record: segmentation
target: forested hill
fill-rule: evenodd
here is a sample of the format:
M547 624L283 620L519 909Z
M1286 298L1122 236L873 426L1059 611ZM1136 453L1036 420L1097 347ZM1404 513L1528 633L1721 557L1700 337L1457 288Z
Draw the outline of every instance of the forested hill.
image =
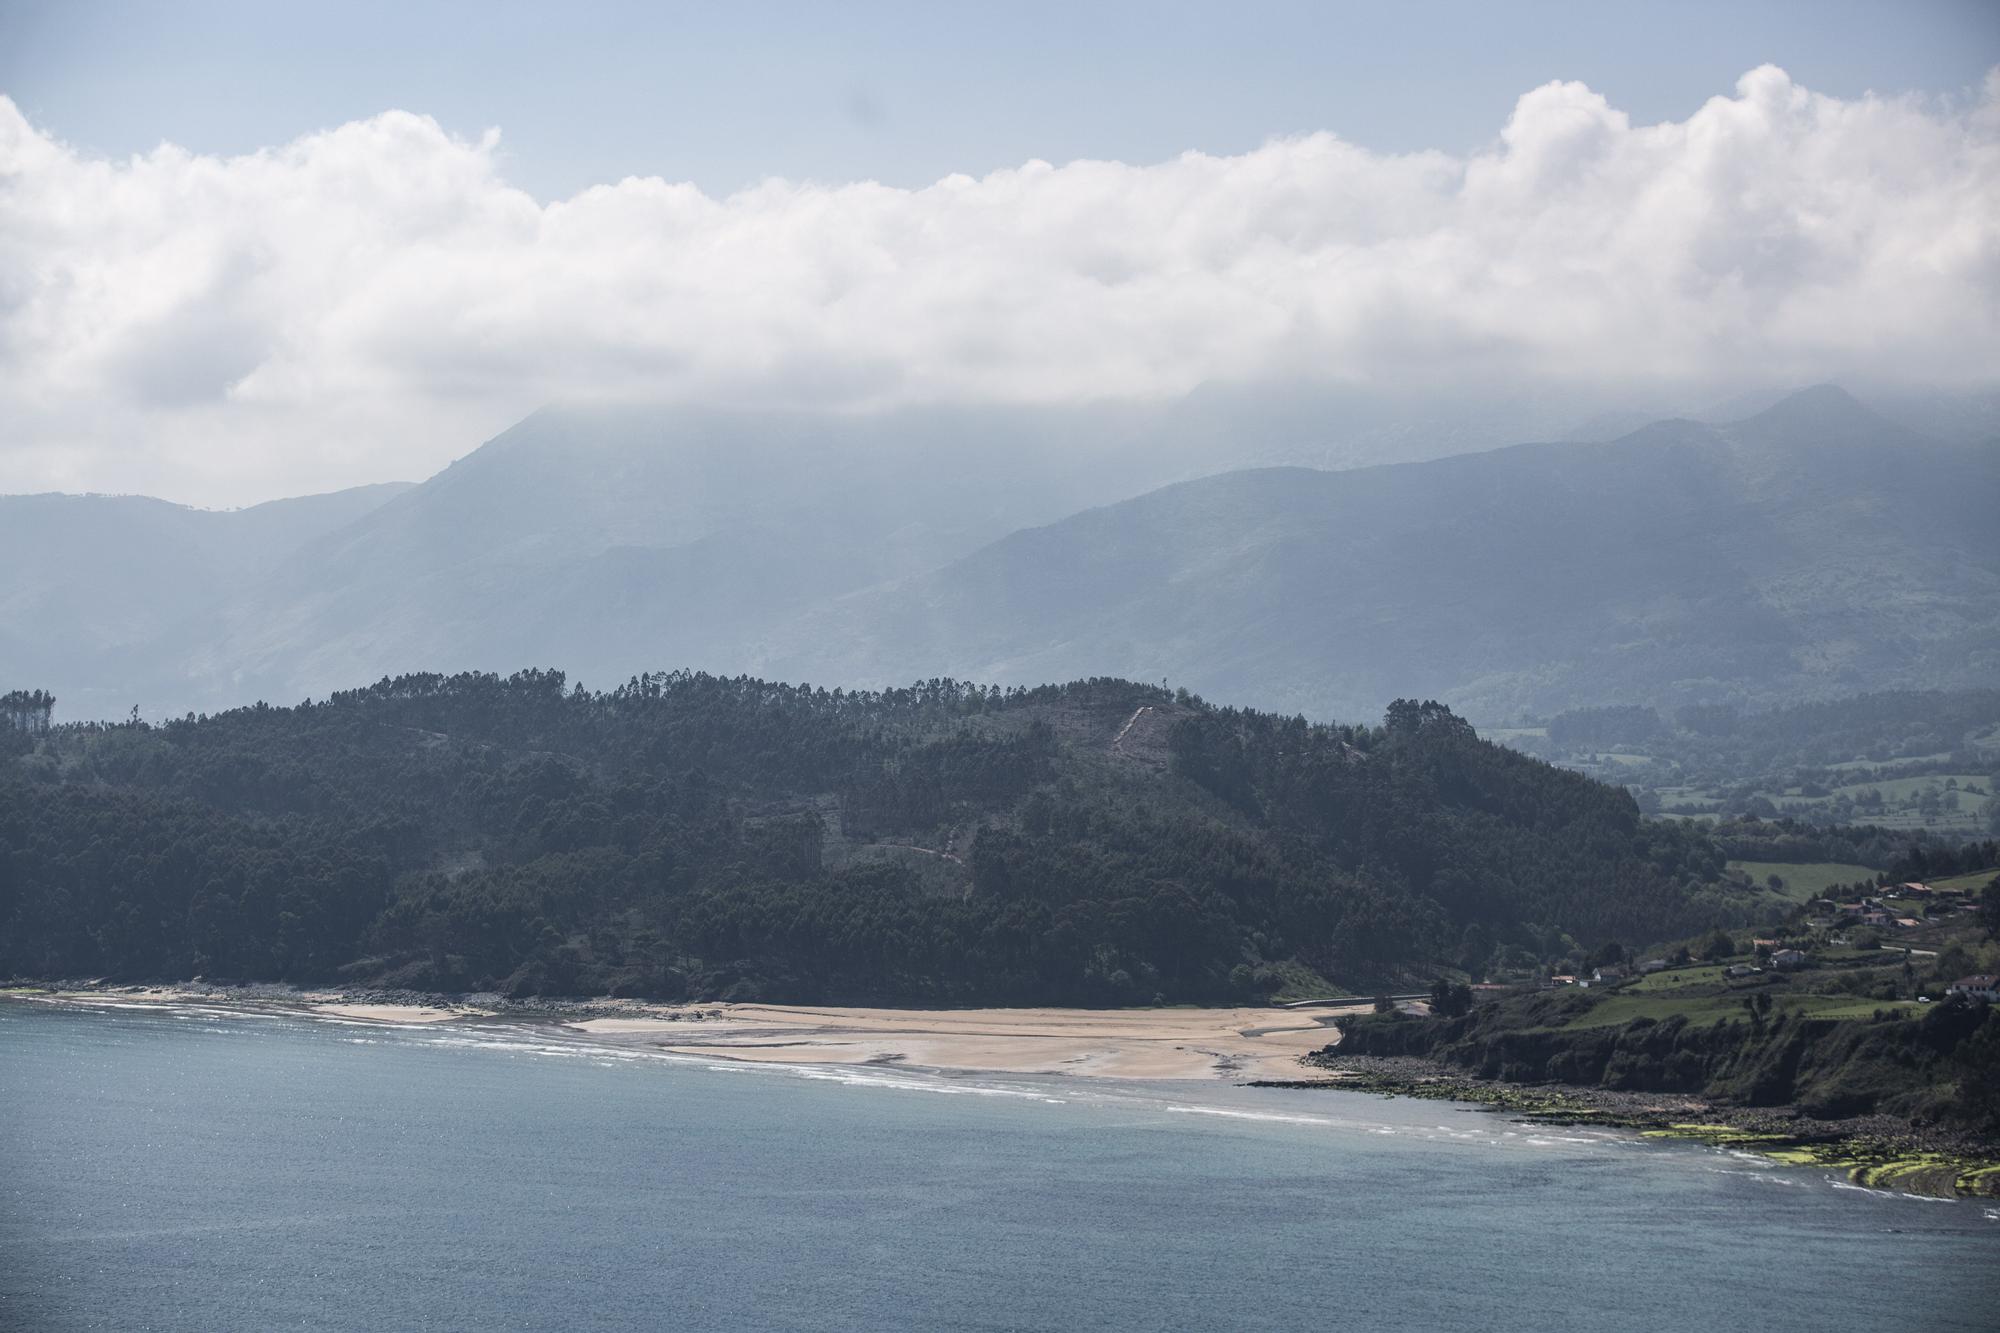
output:
M44 977L263 979L534 993L965 1003L1224 1001L1393 982L1443 963L1480 965L1579 944L1683 935L1750 910L1721 885L1722 856L1693 828L1642 821L1629 795L1485 742L1440 705L1397 703L1381 727L1338 727L1219 707L1118 679L1004 691L943 681L879 693L848 693L683 673L644 677L608 694L572 689L558 672L409 677L292 708L260 706L174 723L0 733L0 973Z

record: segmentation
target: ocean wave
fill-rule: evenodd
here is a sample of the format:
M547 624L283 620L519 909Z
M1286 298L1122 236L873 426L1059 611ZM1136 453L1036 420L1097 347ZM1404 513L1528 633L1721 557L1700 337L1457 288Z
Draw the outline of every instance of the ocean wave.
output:
M1877 1199L1889 1201L1914 1201L1930 1203L1956 1204L1957 1199L1866 1186L1835 1177L1828 1177L1827 1182L1832 1188L1860 1193Z
M1181 1104L1168 1104L1164 1109L1171 1113L1206 1115L1239 1120L1334 1127L1340 1125L1338 1121L1317 1117L1246 1111L1227 1108Z
M966 1095L1023 1099L1049 1104L1064 1104L1063 1100L1040 1091L1002 1085L982 1084L919 1076L889 1075L849 1067L825 1065L795 1065L791 1066L762 1066L774 1072L814 1081L826 1081L848 1086L951 1095Z
M1788 1176L1772 1171L1761 1171L1723 1167L1710 1167L1704 1169L1712 1174L1750 1179L1763 1183L1789 1187L1801 1187L1809 1183L1805 1178L1797 1176Z

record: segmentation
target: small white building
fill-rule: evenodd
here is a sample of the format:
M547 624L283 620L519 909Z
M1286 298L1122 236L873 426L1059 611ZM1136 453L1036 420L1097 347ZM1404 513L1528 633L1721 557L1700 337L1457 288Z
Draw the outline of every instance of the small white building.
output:
M1992 1003L2000 1003L2000 976L1988 974L1976 974L1956 980L1948 989L1948 994L1965 996L1971 999L1982 1000Z
M1788 948L1774 951L1770 957L1771 965L1780 970L1793 970L1804 967L1809 958L1803 951Z

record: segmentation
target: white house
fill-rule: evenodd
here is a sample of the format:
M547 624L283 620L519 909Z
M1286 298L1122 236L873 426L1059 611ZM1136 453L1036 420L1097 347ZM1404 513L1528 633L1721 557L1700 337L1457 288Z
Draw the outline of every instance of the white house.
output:
M1948 994L1963 995L1971 999L1984 1000L1990 1003L2000 1003L2000 976L1989 974L1976 974L1956 980L1948 989Z

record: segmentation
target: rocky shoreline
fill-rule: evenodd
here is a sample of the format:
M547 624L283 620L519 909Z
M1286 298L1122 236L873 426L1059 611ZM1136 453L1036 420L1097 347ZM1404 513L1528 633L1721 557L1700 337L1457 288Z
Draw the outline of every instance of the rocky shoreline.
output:
M1856 1185L1935 1197L2000 1198L2000 1145L1910 1124L1894 1117L1872 1116L1836 1121L1816 1120L1786 1108L1731 1107L1683 1094L1638 1093L1561 1085L1519 1085L1481 1078L1444 1063L1419 1057L1346 1055L1330 1050L1306 1057L1304 1064L1327 1072L1321 1079L1261 1080L1255 1085L1312 1089L1337 1088L1381 1095L1464 1102L1532 1124L1611 1127L1634 1130L1649 1138L1688 1140L1751 1152L1785 1164L1839 1169Z

